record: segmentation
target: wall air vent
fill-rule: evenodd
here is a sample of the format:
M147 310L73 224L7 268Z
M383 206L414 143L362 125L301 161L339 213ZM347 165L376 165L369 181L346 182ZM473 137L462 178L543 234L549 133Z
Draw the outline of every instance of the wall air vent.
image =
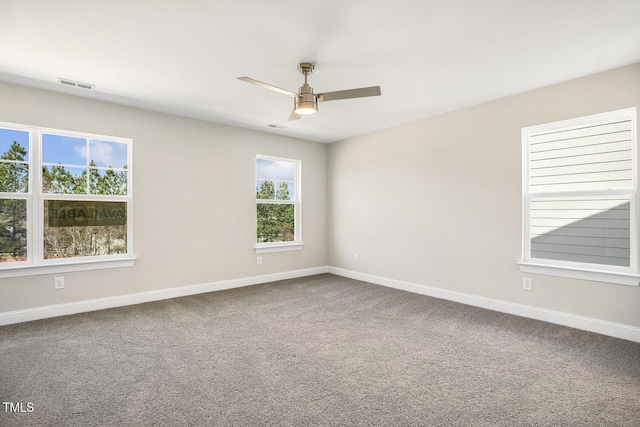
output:
M84 83L79 82L68 79L62 78L58 78L58 82L63 85L72 86L70 87L75 87L87 90L93 90L95 89L95 85Z

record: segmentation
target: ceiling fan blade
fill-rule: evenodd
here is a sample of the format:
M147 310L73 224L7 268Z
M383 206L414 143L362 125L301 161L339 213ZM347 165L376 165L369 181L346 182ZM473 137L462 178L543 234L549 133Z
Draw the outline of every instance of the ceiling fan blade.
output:
M289 121L296 120L300 119L302 116L298 114L294 111L292 111L288 119Z
M285 95L292 96L296 96L297 94L293 92L265 83L259 81L251 78L249 77L238 77L238 79L265 88Z
M354 89L338 91L323 93L317 95L317 102L345 99L374 96L378 96L382 94L379 86L372 86L374 87L369 87Z

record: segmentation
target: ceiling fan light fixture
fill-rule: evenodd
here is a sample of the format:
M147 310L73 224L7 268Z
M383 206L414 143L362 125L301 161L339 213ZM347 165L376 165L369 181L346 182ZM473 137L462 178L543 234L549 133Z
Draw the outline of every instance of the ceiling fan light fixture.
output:
M295 97L294 106L294 112L299 115L311 115L317 113L317 102L314 94L300 94Z
M373 96L378 96L382 94L379 86L366 87L360 88L321 93L316 95L313 89L307 82L308 77L314 70L314 64L305 62L298 65L299 72L304 75L304 81L303 85L299 87L298 94L248 77L238 77L238 79L294 98L294 108L288 120L297 120L304 116L316 114L318 111L317 103L321 102Z

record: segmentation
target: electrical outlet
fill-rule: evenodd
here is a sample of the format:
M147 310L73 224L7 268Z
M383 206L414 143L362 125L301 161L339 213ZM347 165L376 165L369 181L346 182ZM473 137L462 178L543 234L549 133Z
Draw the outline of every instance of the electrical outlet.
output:
M257 259L257 265L259 266L263 265L263 260L261 256L258 256Z
M533 279L531 278L523 278L523 289L525 290L532 291L532 285Z
M64 289L65 285L64 277L55 277L54 280L54 289L58 290L59 289Z
M359 254L355 254L354 259L356 263L359 263Z

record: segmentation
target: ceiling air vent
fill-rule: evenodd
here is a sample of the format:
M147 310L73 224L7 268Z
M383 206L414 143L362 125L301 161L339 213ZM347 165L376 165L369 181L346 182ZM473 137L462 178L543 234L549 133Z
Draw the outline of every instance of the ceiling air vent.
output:
M68 79L62 78L58 78L58 82L63 85L89 90L93 90L95 89L95 85L84 83L79 82Z
M287 127L285 126L273 124L268 124L267 127L277 129L286 129Z

